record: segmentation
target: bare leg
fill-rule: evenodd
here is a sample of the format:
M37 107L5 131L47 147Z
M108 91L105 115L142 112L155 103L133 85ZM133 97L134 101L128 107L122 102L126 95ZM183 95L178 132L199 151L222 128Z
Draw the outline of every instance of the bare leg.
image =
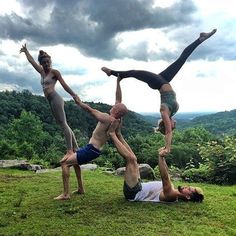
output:
M139 165L138 165L136 156L132 155L131 155L127 158L126 159L126 163L125 180L126 184L131 188L135 186L138 182L140 178Z
M77 152L76 151L78 148L78 144L74 134L72 130L71 129L72 135L72 140L73 152Z
M68 149L64 157L63 156L63 160L65 158L66 159L75 152L74 151L73 149Z
M78 186L78 189L72 192L74 194L83 194L85 193L83 185L82 177L81 172L81 167L79 165L75 165L73 166L76 174Z
M51 109L53 115L56 121L60 126L64 134L65 139L67 148L67 151L66 156L68 156L72 154L73 152L73 150L77 144L73 131L72 131L67 122L67 120L64 108L64 101L55 91L48 99Z
M135 154L134 154L129 146L121 136L119 139L115 133L110 133L110 135L119 153L126 161L125 181L130 188L131 188L135 186L140 178L139 168Z
M76 155L74 152L72 155L68 156L66 160L62 161L61 162L62 171L63 189L63 193L57 197L53 198L56 200L68 200L70 199L69 188L69 184L70 170L70 166L75 165L77 164L77 160Z

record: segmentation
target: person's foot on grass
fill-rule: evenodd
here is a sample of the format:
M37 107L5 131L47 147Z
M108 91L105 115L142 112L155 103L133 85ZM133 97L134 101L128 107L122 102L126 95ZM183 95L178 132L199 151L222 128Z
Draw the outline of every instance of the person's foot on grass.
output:
M70 200L70 197L71 196L62 194L54 198L54 200Z
M211 32L207 33L204 32L200 33L199 41L200 40L202 42L211 37L212 35L216 33L217 29L213 29Z
M84 190L78 189L80 190L76 190L72 192L73 195L77 195L84 194L86 192Z

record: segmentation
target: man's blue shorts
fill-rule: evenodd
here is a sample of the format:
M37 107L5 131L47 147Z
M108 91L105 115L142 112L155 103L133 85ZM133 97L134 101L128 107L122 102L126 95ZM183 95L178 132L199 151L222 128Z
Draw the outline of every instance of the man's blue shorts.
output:
M77 155L77 161L79 165L84 164L85 164L91 161L99 156L100 156L101 152L100 150L96 148L91 144L87 144L87 145L81 148L76 151Z

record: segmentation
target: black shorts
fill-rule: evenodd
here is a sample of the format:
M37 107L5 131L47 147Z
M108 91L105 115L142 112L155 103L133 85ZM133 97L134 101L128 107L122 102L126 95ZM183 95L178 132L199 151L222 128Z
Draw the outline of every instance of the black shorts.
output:
M100 156L101 152L101 151L96 148L91 144L87 144L87 145L81 148L76 151L77 155L77 161L79 165L88 163L89 162L93 160L99 156Z
M137 184L132 188L129 187L125 181L124 180L123 191L124 195L127 200L133 200L138 192L142 190L142 188L141 179L139 179Z

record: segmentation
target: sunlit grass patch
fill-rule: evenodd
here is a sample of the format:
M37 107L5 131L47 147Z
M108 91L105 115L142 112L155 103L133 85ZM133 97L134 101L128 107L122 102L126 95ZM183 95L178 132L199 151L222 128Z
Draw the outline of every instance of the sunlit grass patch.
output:
M122 191L123 182L123 178L115 176L106 175L98 171L84 171L83 174L86 193L82 195L72 195L71 201L56 201L52 199L62 192L62 184L61 173L57 172L37 174L29 171L5 170L1 170L0 175L0 235L115 235L192 235L236 235L236 223L235 219L236 205L236 195L235 186L221 186L205 184L191 184L194 186L199 186L203 188L206 198L202 204L181 202L177 203L165 204L142 202L129 202L124 199ZM70 185L72 190L76 190L76 181L74 172L71 171Z

